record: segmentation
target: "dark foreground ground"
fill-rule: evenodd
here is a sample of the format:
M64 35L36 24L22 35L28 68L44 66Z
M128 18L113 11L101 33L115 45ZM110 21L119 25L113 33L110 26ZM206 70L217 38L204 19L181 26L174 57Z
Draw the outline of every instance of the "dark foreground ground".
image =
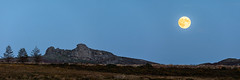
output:
M105 65L107 66L99 65L90 66L84 65L80 65L58 64L43 64L39 65L35 64L0 64L0 80L54 80L239 80L240 78L240 69L238 68L229 69L227 68L216 69L204 68L173 68L175 67L167 68L153 68L152 66L148 65L141 66L137 67L127 66Z

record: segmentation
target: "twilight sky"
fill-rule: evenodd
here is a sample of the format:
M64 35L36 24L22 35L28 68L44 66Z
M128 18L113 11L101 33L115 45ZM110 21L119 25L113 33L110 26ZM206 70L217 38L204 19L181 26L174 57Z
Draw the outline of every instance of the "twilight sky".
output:
M219 0L172 0L0 0L0 54L2 56L7 45L11 45L14 51L14 54L17 55L19 48L25 48L30 55L31 50L37 45L40 49L42 54L44 54L46 49L50 46L52 46L64 49L74 49L78 43L84 43L90 48L109 51L119 56L129 57L143 59L164 64L196 64L208 62L215 62L227 58L240 58L240 1L228 0L223 1ZM190 27L185 30L181 29L178 25L178 19L182 16L188 16L192 22Z

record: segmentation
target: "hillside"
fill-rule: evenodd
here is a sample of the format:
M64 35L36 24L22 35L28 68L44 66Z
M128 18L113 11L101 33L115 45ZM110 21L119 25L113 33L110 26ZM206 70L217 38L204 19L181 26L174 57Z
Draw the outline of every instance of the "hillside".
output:
M117 56L113 54L110 52L105 51L101 50L97 50L89 48L84 44L78 44L76 48L71 50L67 50L56 48L56 49L53 47L49 47L46 51L45 55L43 56L44 62L53 63L85 63L102 64L145 64L147 63L152 64L156 64L156 63L144 60L139 59L135 59L131 58Z
M218 62L212 63L206 63L200 65L240 65L240 59L232 58L229 58L222 60Z

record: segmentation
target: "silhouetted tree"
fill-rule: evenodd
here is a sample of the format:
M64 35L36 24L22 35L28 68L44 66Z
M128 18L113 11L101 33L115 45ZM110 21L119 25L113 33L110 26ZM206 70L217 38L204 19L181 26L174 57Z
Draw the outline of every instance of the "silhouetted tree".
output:
M32 51L32 56L33 58L35 63L38 63L42 61L42 57L40 53L40 51L36 46Z
M18 62L23 62L21 63L28 62L28 56L26 51L25 48L21 48L18 53L17 59L18 57Z
M13 52L10 45L9 44L6 48L6 52L4 54L4 58L6 62L9 62L13 59L14 55L13 57Z

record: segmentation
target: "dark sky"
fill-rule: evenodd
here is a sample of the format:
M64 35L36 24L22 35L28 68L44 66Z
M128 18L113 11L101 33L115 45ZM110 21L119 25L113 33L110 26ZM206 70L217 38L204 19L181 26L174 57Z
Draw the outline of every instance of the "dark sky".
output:
M143 59L164 64L196 64L208 62L215 62L227 58L240 58L240 1L228 0L150 0L0 0L0 51L2 56L7 45L11 45L16 56L19 48L26 48L29 54L36 45L41 49L41 53L44 54L46 49L50 46L53 46L64 49L74 49L78 43L83 43L94 49L105 50L113 53L117 55L122 56ZM186 16L190 18L192 22L191 26L187 29L181 29L178 25L178 19L183 16Z

